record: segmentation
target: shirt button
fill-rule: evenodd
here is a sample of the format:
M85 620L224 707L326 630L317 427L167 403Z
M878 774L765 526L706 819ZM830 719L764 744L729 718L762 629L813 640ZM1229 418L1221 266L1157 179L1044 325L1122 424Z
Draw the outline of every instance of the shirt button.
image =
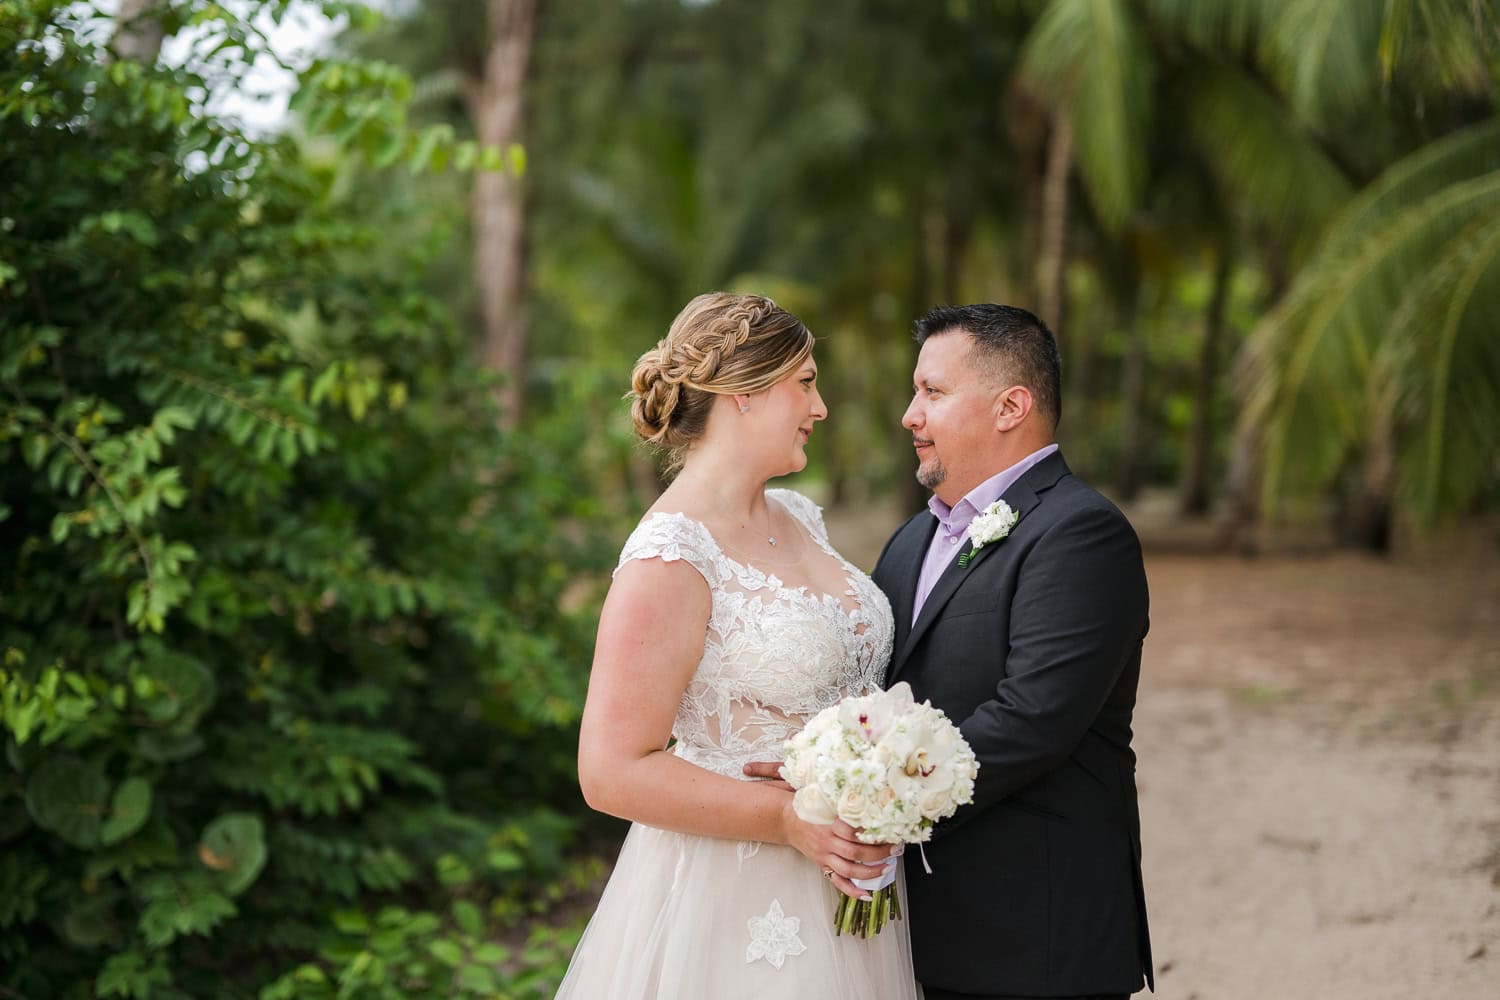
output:
M949 540L950 544L955 545L958 543L959 539L955 536L956 537L950 537Z

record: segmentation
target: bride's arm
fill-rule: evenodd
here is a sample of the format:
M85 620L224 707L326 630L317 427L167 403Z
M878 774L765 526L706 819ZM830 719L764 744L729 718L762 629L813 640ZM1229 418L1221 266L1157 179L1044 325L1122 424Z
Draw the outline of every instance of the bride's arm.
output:
M601 613L592 671L580 731L578 770L585 801L598 811L669 830L707 836L791 845L821 867L845 877L869 878L880 873L883 860L889 848L866 845L839 835L833 826L810 824L795 816L790 793L763 783L741 781L713 773L665 752L678 706L702 655L712 599L704 579L686 562L651 559L628 562L616 575ZM841 879L839 887L852 896L863 893Z

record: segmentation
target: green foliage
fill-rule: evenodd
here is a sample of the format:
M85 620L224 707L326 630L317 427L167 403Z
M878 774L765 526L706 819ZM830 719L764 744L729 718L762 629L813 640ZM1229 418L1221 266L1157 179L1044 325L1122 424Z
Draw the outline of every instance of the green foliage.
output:
M379 226L343 194L350 162L520 168L519 152L483 151L405 124L405 75L387 66L325 60L306 72L299 106L333 142L255 141L203 112L208 61L177 69L109 58L99 45L109 26L90 5L2 0L0 13L0 443L0 913L0 993L30 996L251 996L295 969L369 981L342 957L352 914L387 914L397 891L406 905L444 910L454 892L506 901L566 872L560 849L576 830L572 739L588 656L587 597L563 592L614 552L592 536L580 470L552 443L577 431L541 422L523 438L498 432L491 377L476 371L449 309L425 293L422 247L385 247ZM453 989L521 990L534 964L504 965L466 908L455 932L402 923L401 946L437 964L448 940L463 950L451 975L400 995L449 995ZM261 43L251 26L213 4L164 6L163 25L209 24L219 72L242 73ZM461 890L434 877L439 859L455 859L470 873ZM387 954L386 937L371 932L372 954Z
M1274 506L1283 492L1307 492L1324 486L1356 460L1387 466L1406 508L1427 520L1468 510L1494 480L1496 455L1500 453L1500 349L1494 318L1500 305L1500 128L1492 121L1432 144L1398 163L1358 195L1336 219L1310 265L1279 308L1258 328L1247 355L1248 404L1242 418L1264 429L1267 459L1266 502Z
M1028 40L1023 79L1058 104L1077 129L1079 167L1101 220L1110 231L1117 231L1139 206L1145 189L1147 167L1144 140L1149 127L1151 79L1154 69L1142 30L1126 0L1056 0L1047 7Z

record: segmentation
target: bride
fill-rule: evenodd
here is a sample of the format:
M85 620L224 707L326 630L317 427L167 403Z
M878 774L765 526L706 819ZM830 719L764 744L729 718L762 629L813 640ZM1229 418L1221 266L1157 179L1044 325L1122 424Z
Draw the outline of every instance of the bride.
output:
M813 425L828 415L817 389L812 335L798 319L761 296L711 293L689 301L658 346L640 357L633 374L633 421L645 441L668 450L680 471L627 540L602 612L580 738L578 765L583 795L593 808L634 821L605 891L556 996L568 1000L686 1000L744 998L916 998L906 925L896 921L871 940L834 935L835 891L861 897L851 878L873 878L895 863L888 847L860 844L847 825L813 825L795 816L791 794L778 784L746 780L740 770L747 761L781 759L783 741L813 714L846 696L878 688L890 653L894 625L888 603L873 583L832 548L818 508L798 492L765 488L766 480L803 469Z

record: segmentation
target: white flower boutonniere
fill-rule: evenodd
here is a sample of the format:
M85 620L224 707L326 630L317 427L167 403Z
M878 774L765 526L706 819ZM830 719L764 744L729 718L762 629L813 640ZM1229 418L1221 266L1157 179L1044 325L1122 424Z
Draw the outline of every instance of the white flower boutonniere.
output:
M972 544L971 549L960 556L959 562L960 568L966 568L973 555L981 550L985 545L1006 539L1019 519L1019 513L1015 511L1003 500L997 500L975 517L968 527L967 536Z

